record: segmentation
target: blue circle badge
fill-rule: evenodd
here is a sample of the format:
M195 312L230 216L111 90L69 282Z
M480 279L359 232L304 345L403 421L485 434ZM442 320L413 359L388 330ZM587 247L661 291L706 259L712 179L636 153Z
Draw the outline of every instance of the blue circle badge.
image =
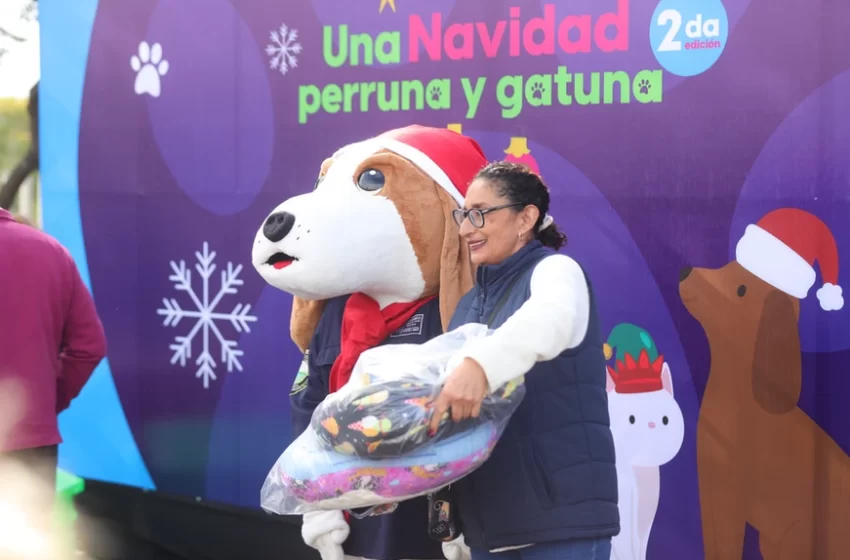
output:
M728 20L725 8L720 0L661 0L655 10L650 25L650 41L654 55L661 66L670 73L681 76L694 76L707 70L718 60L726 45L728 34Z

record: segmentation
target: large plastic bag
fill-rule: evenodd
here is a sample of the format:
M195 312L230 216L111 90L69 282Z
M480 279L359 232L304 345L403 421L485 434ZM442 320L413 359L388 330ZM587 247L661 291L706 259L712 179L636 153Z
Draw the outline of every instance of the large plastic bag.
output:
M261 491L261 505L265 510L280 514L299 514L322 509L355 509L390 504L434 492L467 475L487 459L508 421L525 394L522 376L498 388L484 399L479 417L455 424L449 414L444 415L437 433L430 437L428 430L431 414L430 403L438 393L446 377L461 360L464 344L492 333L483 324L468 324L420 345L409 344L387 345L368 350L361 355L347 384L326 398L314 411L310 427L285 450L269 473Z

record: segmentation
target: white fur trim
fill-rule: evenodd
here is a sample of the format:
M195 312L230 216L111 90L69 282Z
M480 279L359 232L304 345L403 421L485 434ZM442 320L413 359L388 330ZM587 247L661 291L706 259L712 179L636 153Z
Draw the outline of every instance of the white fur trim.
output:
M460 207L463 205L464 198L448 176L430 157L423 152L405 143L389 138L378 138L378 140L383 147L396 153L412 162L419 167L453 197Z
M764 229L756 225L748 225L744 234L736 246L736 260L747 270L762 280L776 288L799 299L805 298L809 290L816 280L816 275L814 270L808 262L779 239Z
M829 311L838 310L842 308L844 304L844 299L842 293L842 287L840 286L829 283L825 283L816 293L822 309Z

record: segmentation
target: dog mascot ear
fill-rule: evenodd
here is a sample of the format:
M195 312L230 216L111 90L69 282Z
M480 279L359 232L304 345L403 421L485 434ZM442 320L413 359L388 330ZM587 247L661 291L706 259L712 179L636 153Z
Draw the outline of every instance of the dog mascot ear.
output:
M327 300L307 300L294 296L290 321L290 334L293 341L303 354L307 350L311 339L317 327Z
M311 300L303 299L297 296L293 296L293 301L290 322L290 337L302 353L306 352L310 341L316 329L327 300ZM317 184L326 173L333 162L333 158L326 158L321 165Z
M457 226L451 213L457 206L454 201L445 191L439 190L438 194L443 202L444 225L443 240L441 255L440 280L439 292L440 310L443 329L447 332L449 323L458 303L462 296L472 288L474 276L469 253L468 245L460 239Z
M789 296L777 291L772 291L766 296L757 332L753 361L752 391L755 399L764 410L773 414L787 413L797 406L801 390L802 376L801 350L798 331L797 314L794 303Z

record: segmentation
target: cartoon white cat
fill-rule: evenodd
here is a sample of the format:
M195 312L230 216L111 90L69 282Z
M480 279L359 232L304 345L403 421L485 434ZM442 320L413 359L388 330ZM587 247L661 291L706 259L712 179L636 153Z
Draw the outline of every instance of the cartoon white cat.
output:
M616 451L621 531L612 541L612 560L646 560L647 545L658 506L660 493L660 466L673 459L681 447L684 436L684 422L682 412L675 400L670 370L662 355L652 364L643 350L638 361L627 359L627 363L617 370L608 368L607 386L611 427Z

